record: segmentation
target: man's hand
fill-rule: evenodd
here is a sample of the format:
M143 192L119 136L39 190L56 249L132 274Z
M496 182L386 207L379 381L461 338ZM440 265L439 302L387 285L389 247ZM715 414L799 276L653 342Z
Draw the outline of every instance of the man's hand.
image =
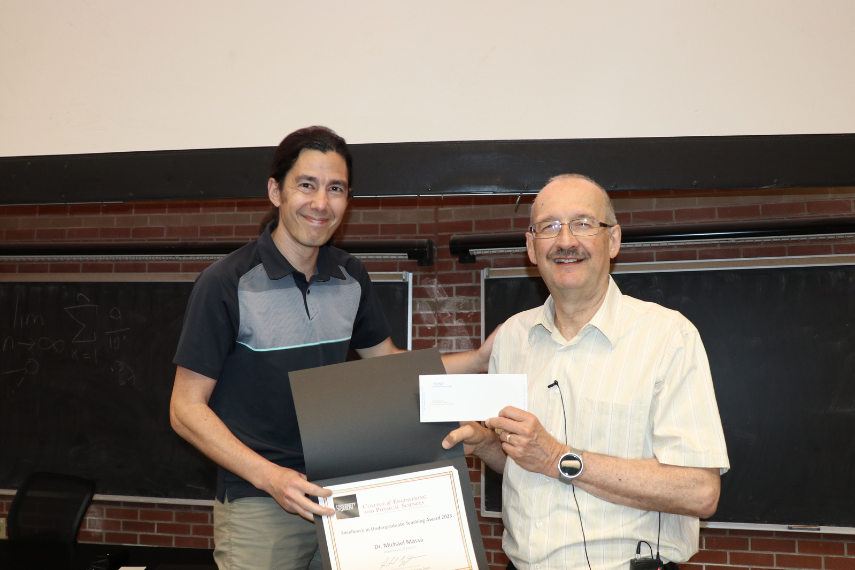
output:
M300 515L308 520L313 520L312 513L323 515L333 515L335 510L323 508L309 499L306 495L330 496L331 492L307 481L305 476L295 471L275 465L239 441L207 404L216 384L215 380L179 366L178 365L170 408L170 420L175 431L219 465L245 479L256 487L270 494L287 512Z
M487 429L477 422L460 422L461 427L449 433L442 443L442 448L449 449L462 442L464 446L464 451L465 455L470 455L477 454L476 449L492 436L495 437L495 433Z
M335 514L334 509L322 507L307 497L308 494L320 497L328 497L332 495L331 491L309 482L304 474L290 469L272 465L270 479L264 490L270 494L287 512L298 515L309 521L313 521L313 514L324 516L331 516Z
M496 472L503 473L506 457L502 450L501 444L494 431L486 428L477 422L461 422L461 427L449 433L442 442L442 448L449 449L462 442L464 446L464 454L469 455L475 455L483 461Z
M659 511L703 518L711 516L716 509L720 492L719 469L662 465L656 458L642 459L622 459L584 451L585 471L580 477L574 480L573 485L605 500L642 510ZM525 470L556 478L558 474L557 464L563 454L570 450L549 434L534 415L513 407L507 407L499 412L499 417L486 420L486 427L504 430L499 437L503 452Z
M502 442L502 448L503 452L525 470L546 475L554 478L558 476L557 465L566 448L549 434L534 415L514 407L510 406L500 410L499 417L487 419L486 427L503 430L499 437Z

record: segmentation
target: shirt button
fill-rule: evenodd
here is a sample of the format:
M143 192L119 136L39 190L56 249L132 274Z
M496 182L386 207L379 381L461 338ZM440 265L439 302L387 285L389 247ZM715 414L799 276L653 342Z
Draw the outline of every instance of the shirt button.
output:
M552 431L548 432L550 433L550 435L554 437L554 432Z
M542 522L537 522L536 525L537 528L541 528L542 526Z

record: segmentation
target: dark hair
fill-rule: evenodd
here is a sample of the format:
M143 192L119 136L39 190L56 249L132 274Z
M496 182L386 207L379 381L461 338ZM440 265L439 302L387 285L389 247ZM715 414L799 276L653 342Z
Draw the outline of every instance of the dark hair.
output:
M296 162L303 150L316 150L324 153L335 152L345 159L347 170L348 198L350 198L350 188L352 180L352 157L344 139L328 128L323 126L312 126L297 130L286 136L280 143L277 148L270 168L269 177L274 179L281 188L285 178ZM260 224L260 233L263 233L268 224L273 220L279 220L279 208L271 204L271 209Z

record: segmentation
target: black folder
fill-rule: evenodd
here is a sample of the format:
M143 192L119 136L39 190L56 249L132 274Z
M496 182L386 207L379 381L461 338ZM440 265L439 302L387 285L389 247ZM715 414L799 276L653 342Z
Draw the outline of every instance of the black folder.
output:
M488 568L462 445L446 450L440 445L445 436L460 425L455 422L435 423L421 423L419 419L419 374L446 374L440 355L436 348L373 358L289 373L301 436L308 480L321 486L371 479L452 465L458 471L469 528L478 567L483 570ZM325 570L330 568L323 523L316 515L316 526Z

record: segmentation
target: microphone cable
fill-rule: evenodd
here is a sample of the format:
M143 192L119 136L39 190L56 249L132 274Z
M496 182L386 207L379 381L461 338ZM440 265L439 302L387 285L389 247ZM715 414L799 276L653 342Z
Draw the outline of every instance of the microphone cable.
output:
M587 549L586 538L581 513L581 509L575 491L575 485L571 483L571 486L574 500L577 507L577 513L579 517L580 527L583 539L583 545L587 563L589 570L591 570L591 565ZM554 386L558 388L562 407L562 416L564 421L565 445L569 445L567 430L566 408L564 404L563 393L557 380L555 380L547 386L548 389Z

